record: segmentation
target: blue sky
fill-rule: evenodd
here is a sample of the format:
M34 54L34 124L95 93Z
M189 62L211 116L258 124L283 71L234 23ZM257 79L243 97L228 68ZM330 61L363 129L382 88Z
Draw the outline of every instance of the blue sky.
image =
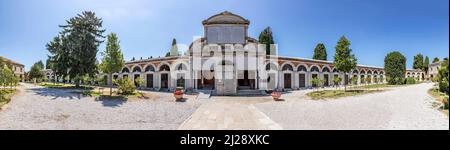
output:
M412 60L414 55L421 53L431 59L435 57L449 57L449 0L443 0L188 0L67 0L0 0L0 55L25 64L27 71L34 62L41 60L45 62L48 53L44 46L61 30L58 25L64 24L66 20L85 10L95 11L104 21L104 28L109 32L117 33L121 41L121 47L127 60L136 57L162 56L170 47L172 38L176 38L179 44L189 45L194 37L203 35L202 21L212 15L227 10L245 17L251 21L249 32L250 36L257 38L259 34L265 27L269 26L273 29L275 41L279 46L279 55L308 58L312 58L313 50L317 43L321 42L326 45L328 52L328 59L332 60L335 45L340 36L345 35L351 41L354 52L361 64L383 67L383 60L385 55L394 50L401 51L408 59L408 68L412 68ZM104 43L99 50L104 51Z

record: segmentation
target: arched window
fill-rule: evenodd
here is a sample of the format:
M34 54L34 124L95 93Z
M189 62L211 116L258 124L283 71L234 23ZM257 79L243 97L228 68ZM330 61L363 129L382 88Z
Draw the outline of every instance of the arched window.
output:
M288 71L286 70L293 71L293 67L289 64L287 64L283 66L282 71Z
M305 66L301 65L298 67L298 71L301 72L307 72L307 68Z
M155 69L152 65L148 65L145 69L146 72L154 72L155 70Z
M329 67L324 67L322 70L322 72L329 72L331 71L327 68Z
M358 74L358 70L355 69L353 72L353 74Z
M129 73L130 72L128 68L126 68L126 67L122 69L122 73Z
M140 67L137 66L133 68L133 72L141 72L141 71Z
M374 74L378 75L378 71L374 71Z
M333 70L333 73L339 73L339 72L335 67Z
M164 65L161 66L159 70L160 71L170 71L170 67L169 66L164 64Z
M361 74L366 74L366 72L364 70L359 73Z
M320 72L319 68L317 66L313 66L310 71L311 72Z
M369 69L368 74L372 74L372 71L370 70Z
M180 64L177 66L177 70L180 71L186 71L187 69L186 65L182 64Z
M276 65L272 63L270 63L266 65L266 71L273 70L275 70L276 72L277 68Z

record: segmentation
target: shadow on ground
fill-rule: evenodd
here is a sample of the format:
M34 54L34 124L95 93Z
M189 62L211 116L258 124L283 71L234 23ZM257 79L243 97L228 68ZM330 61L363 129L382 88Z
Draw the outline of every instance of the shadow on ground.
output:
M102 96L98 97L94 98L96 99L94 100L99 101L101 102L103 106L107 107L111 107L113 108L122 106L123 104L127 102L128 98L127 98L123 96Z
M77 94L71 93L70 92L59 89L47 88L29 88L31 89L27 89L32 92L36 95L48 97L53 97L54 100L59 98L63 99L67 99L67 98L71 100L76 99L80 100L83 96L81 94Z

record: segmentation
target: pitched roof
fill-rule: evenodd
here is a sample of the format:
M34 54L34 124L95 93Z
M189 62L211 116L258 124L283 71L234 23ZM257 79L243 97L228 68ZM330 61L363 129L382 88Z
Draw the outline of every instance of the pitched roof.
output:
M14 65L20 66L24 67L24 65L20 63L13 61L2 56L0 56L0 60L1 59Z

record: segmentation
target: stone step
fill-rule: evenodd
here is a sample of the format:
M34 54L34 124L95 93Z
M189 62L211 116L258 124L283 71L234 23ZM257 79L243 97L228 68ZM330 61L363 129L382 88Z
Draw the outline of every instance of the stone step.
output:
M237 95L240 96L253 96L262 95L262 91L258 90L238 90Z
M199 94L197 98L198 99L209 99L211 96L212 90L199 90L199 92L198 90Z

